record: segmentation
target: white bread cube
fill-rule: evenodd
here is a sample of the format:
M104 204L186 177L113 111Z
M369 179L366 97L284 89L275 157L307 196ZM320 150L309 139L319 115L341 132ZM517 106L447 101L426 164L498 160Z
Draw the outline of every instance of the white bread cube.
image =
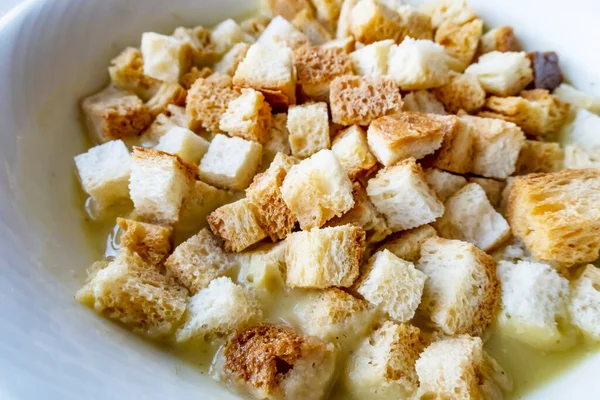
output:
M425 90L409 92L403 99L404 104L403 107L403 111L409 111L445 115L449 114L445 110L444 106L432 93Z
M206 218L213 233L224 240L224 246L225 250L239 252L267 237L267 235L261 227L255 214L254 209L248 199L241 199L241 200L221 206Z
M131 156L125 144L120 140L114 140L91 148L85 153L79 155L74 158L81 184L85 192L94 199L97 205L101 208L107 207L121 201L129 199L129 191L128 186L131 169Z
M171 128L178 126L187 127L188 125L185 115L185 108L173 105L169 105L166 113L159 114L154 120L142 133L137 140L137 144L141 147L153 148L157 145L161 137L165 135ZM182 117L178 114L182 111Z
M501 282L501 310L498 322L503 332L510 337L542 350L565 350L574 344L573 338L562 332L568 317L569 282L550 266L539 262L519 261L515 263L501 260L498 265L497 274Z
M289 22L281 16L275 16L257 40L257 43L263 45L270 45L275 44L284 45L292 49L299 48L303 46L310 45L310 41L308 37Z
M564 164L565 168L572 169L595 168L600 168L600 145L596 146L585 147L581 145L567 145L565 148L565 153ZM547 171L551 173L556 171Z
M220 129L226 132L231 136L236 136L246 140L250 140L263 143L267 140L268 128L271 121L271 108L262 93L253 89L242 89L242 94L237 98L230 101L225 112L220 119Z
M166 134L159 139L159 142L155 149L171 154L179 156L183 161L194 164L198 164L203 156L208 150L209 144L205 139L186 128L176 126L169 129Z
M463 176L456 175L434 168L429 168L424 171L427 182L437 195L438 199L443 202L444 202L462 188L467 185L467 181Z
M496 277L496 263L492 257L468 243L459 241L440 238L431 238L422 244L420 257L416 267L427 276L420 311L431 319L435 326L445 334L451 336L461 334L481 335L495 318L495 312L500 292L498 279Z
M276 292L284 286L283 274L285 271L285 250L287 245L286 241L281 241L275 244L266 244L261 246L255 250L239 254L240 258L240 269L237 280L241 284L257 291L257 294L261 295L265 292Z
M404 90L417 90L433 88L444 84L449 80L448 56L443 47L429 40L416 40L411 38L407 38L396 46L392 46L389 51L388 68L388 75Z
M421 9L427 15L431 16L432 21L432 26L436 29L440 27L445 22L451 22L458 25L464 24L476 18L476 14L468 7L467 0L437 0L423 5Z
M292 153L294 156L303 159L309 157L319 151L330 147L329 119L326 103L309 103L290 107L288 111L287 122L287 128L289 132L289 140Z
M600 137L597 133L600 128L600 116L597 115L585 109L579 109L576 113L575 118L570 125L566 127L565 137L563 139L566 143L580 144L584 146L600 146Z
M183 162L179 157L153 149L146 149L134 146L129 186L130 196L133 202L136 214L143 220L165 224L175 224L178 220L183 200L190 192L194 186L197 169L194 165Z
M585 109L596 114L600 114L600 98L594 97L583 92L566 83L563 83L552 92L557 97L562 101L568 103L577 108Z
M312 288L347 287L351 286L359 275L359 268L365 248L365 233L363 229L354 225L346 225L321 229L315 228L308 231L295 232L286 238L286 262L287 266L286 279L287 286L292 287Z
M176 333L176 340L181 343L195 339L207 341L215 337L226 335L255 322L261 318L262 314L257 301L253 294L243 287L236 284L228 277L222 277L211 281L209 285L190 298L187 308L187 319L183 325Z
M390 317L399 322L406 322L412 319L421 301L426 278L425 274L417 270L412 262L400 259L388 250L384 250L376 253L372 256L366 269L356 286L356 291L368 301L387 313Z
M221 206L232 201L235 197L232 193L214 187L201 181L196 180L190 192L184 199L181 208L179 220L175 226L176 231L184 237L189 236L189 233L197 233L201 227L206 226L206 217L212 212Z
M354 205L352 194L352 184L341 164L330 149L321 151L293 166L289 171L281 187L281 191L284 201L297 218L303 230L319 227L335 216L340 216L351 209Z
M355 74L366 76L382 76L387 74L388 67L387 67L389 51L394 44L393 40L388 39L388 40L377 41L353 52L350 55L350 56Z
M558 172L563 169L564 160L568 151L561 148L559 143L549 142L544 142L536 140L525 140L520 152L516 168L515 175L522 175L532 173ZM567 164L565 168L570 168Z
M387 238L377 250L378 251L388 250L397 257L403 260L415 263L418 261L422 244L430 238L437 237L437 231L430 225L424 225L417 228L396 233Z
M498 208L500 206L502 198L502 193L504 189L506 183L503 181L499 181L492 179L476 177L469 177L468 180L469 183L475 183L479 185L485 192L488 199L490 203L494 208Z
M515 34L513 28L510 26L500 26L489 31L482 36L480 42L480 51L482 54L494 51L507 52L516 52L521 51L521 46L518 39Z
M263 154L262 167L268 167L279 152L287 156L291 155L291 149L289 141L289 132L287 128L287 114L285 113L272 114L271 122L267 134L267 139L263 146Z
M368 144L371 150L381 163L388 167L401 160L412 157L418 160L436 151L442 144L444 137L443 125L436 119L426 114L415 112L403 112L392 116L385 116L377 119L370 124L367 133Z
M525 52L503 52L493 51L482 55L475 64L470 65L465 71L465 73L475 75L486 92L500 96L509 96L516 95L524 89L533 79L533 72L531 67L531 63Z
M143 58L140 50L132 47L126 47L118 56L111 60L111 64L108 69L112 84L120 89L134 92L137 95L143 100L146 101L152 97L160 85L159 81L144 74L143 69Z
M122 231L119 240L120 246L138 254L144 261L152 265L159 265L168 256L171 251L171 237L173 230L172 228L158 225L145 223L118 217L117 224Z
M368 180L367 193L378 211L385 216L389 226L393 231L406 230L430 223L444 214L444 206L438 199L436 195L427 183L421 166L417 164L414 158L409 158L391 167L386 168L378 172L377 177Z
M190 45L184 41L168 36L152 32L146 32L142 34L141 45L141 50L143 58L143 70L146 75L159 80L169 82L178 82L181 76L191 68L192 58L192 54Z
M337 23L337 27L335 30L335 39L343 39L354 36L351 30L351 24L352 10L359 0L342 0L340 12Z
M219 56L226 53L236 44L242 42L251 44L255 42L254 38L248 34L232 19L227 19L215 26L211 33L211 42L214 47L214 52Z
M585 267L581 275L572 284L570 292L569 309L572 324L578 328L588 340L595 342L600 342L600 272L598 268L590 264Z
M249 48L250 48L250 44L241 42L234 45L221 59L221 60L214 65L214 72L228 75L233 77L237 68L239 64L245 57Z
M445 202L445 211L443 216L435 223L440 236L450 239L462 240L473 244L484 251L488 251L502 244L510 235L510 226L503 216L497 212L491 204L485 192L481 186L475 183L470 183L458 191Z
M217 187L241 191L248 187L257 171L262 159L262 146L257 142L245 140L237 137L228 137L224 135L217 134L210 143L208 150L200 162L199 173L201 179L206 182Z
M347 173L350 179L354 180L359 176L368 172L376 165L377 161L376 157L372 154L369 148L365 131L357 125L352 125L338 134L333 141L331 149Z
M347 391L353 399L366 399L381 400L395 398L410 398L417 390L419 383L415 368L415 363L425 346L425 341L418 328L405 324L397 324L391 321L386 321L375 331L361 342L351 355L347 366L343 383Z

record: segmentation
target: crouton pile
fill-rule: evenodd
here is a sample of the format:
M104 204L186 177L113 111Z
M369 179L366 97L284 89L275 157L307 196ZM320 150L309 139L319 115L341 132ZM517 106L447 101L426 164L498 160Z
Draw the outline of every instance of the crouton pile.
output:
M214 27L177 28L172 35L144 32L139 48L127 48L109 64L110 86L81 102L89 133L97 145L75 158L78 177L94 209L93 217L117 226L118 253L92 265L76 299L143 336L180 346L187 343L219 345L210 374L228 387L258 399L325 399L333 386L348 399L446 398L451 399L500 399L513 388L510 377L485 349L493 324L514 339L544 351L562 351L585 341L600 342L600 271L593 265L600 253L600 101L564 83L556 53L524 52L512 26L488 30L464 0L441 0L419 8L380 0L266 0L261 14L239 23L229 18Z

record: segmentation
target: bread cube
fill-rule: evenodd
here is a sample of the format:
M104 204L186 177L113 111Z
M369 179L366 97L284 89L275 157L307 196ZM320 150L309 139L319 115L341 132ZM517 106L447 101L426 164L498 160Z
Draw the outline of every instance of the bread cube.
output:
M518 157L516 168L515 175L523 175L531 173L556 172L562 169L565 153L558 143L554 143L531 140L525 140Z
M348 36L348 37L337 39L332 40L321 45L320 48L327 49L334 48L343 50L346 54L350 54L356 49L355 45L356 41L352 36Z
M179 156L183 161L194 164L198 164L203 156L208 150L209 144L205 139L186 128L175 126L170 129L166 134L159 139L159 143L155 148L161 151Z
M448 83L447 83L432 90L437 99L443 103L448 112L455 114L462 110L468 113L476 112L484 106L486 98L486 94L478 80L474 75L468 74L451 74Z
M510 227L502 215L495 211L482 187L475 183L470 183L462 188L446 201L444 215L437 221L436 225L440 236L450 239L456 239L466 241L475 245L484 251L488 251L501 244L510 236Z
M315 45L321 45L332 39L332 35L322 23L316 19L313 11L311 8L307 8L298 13L291 21L292 25L306 35L311 43Z
M430 238L437 237L437 231L430 225L425 225L409 230L395 233L386 239L377 251L388 250L397 257L403 260L414 263L418 261L422 244Z
M517 52L521 51L521 47L519 41L514 32L513 28L510 26L502 26L497 28L492 29L482 36L480 42L480 51L482 54L496 51L501 52Z
M388 39L375 42L356 50L349 55L352 63L354 72L359 75L364 76L371 76L375 77L387 75L387 71L388 55L391 48L394 44L394 40Z
M520 151L525 139L525 137L521 129L513 123L496 119L465 116L461 116L461 121L470 125L472 130L475 134L472 135L474 139L473 144L473 163L471 171L476 174L488 178L505 179L513 173L516 169L516 164Z
M598 268L592 265L587 265L580 276L571 286L571 293L568 307L571 318L571 322L579 329L588 340L596 342L600 342L600 272Z
M550 266L539 262L519 261L515 263L501 260L498 265L497 275L501 282L501 310L498 322L503 332L510 337L542 350L558 350L565 349L573 345L573 338L561 332L568 317L567 307L569 296L569 282Z
M219 56L226 53L236 44L242 42L251 44L255 42L255 38L248 34L232 19L227 19L215 26L212 31L211 36L211 41L214 46L214 52Z
M404 103L403 110L408 111L426 113L443 115L447 115L444 105L430 92L423 90L411 92L404 96L403 101Z
M600 251L600 237L597 233L600 228L600 169L581 169L542 174L532 174L515 178L510 193L507 214L514 234L523 240L536 259L547 261L555 261L571 265L581 263L593 262L597 259Z
M376 399L409 398L417 391L419 383L415 368L415 363L425 346L425 341L418 328L405 324L397 324L391 321L385 321L383 325L360 343L350 356L344 380L344 386L352 397L358 399Z
M568 103L575 108L582 108L596 114L600 114L600 99L589 95L582 92L570 85L565 83L563 83L553 91L553 95L563 102Z
M426 180L429 185L434 191L440 201L444 202L462 188L467 185L467 181L463 176L456 175L434 168L429 168L424 171L425 173Z
M358 125L354 125L345 129L337 135L332 144L331 149L347 173L351 180L353 180L371 170L376 165L377 161L376 157L371 152L368 145L366 133Z
M180 82L184 89L188 90L192 87L196 80L200 78L208 78L214 72L210 68L206 67L199 69L194 66L187 72L181 77Z
M214 62L218 56L215 52L215 44L211 39L212 34L210 30L205 28L202 26L197 26L193 28L177 27L171 36L189 45L191 52L192 65L197 66L205 66Z
M247 199L243 199L227 204L220 207L209 215L207 219L212 232L216 235L224 240L224 247L226 251L230 251L239 252L267 237L267 235L261 227L256 216L249 200Z
M401 42L407 34L406 29L399 14L385 5L375 0L360 0L353 6L349 16L351 34L360 42L367 44L386 39L391 39L395 42Z
M463 24L456 24L451 21L444 22L437 30L435 36L435 42L443 46L447 52L452 58L448 63L451 68L458 72L463 72L472 62L478 49L479 43L483 30L483 21L480 19L475 19L471 21Z
M131 171L131 157L127 148L121 140L114 140L91 148L85 153L79 155L74 158L81 184L84 191L91 196L100 208L104 208L129 198L129 193L128 184Z
M213 367L215 378L222 382L228 382L242 393L250 395L257 399L293 399L318 400L324 397L334 376L335 364L334 346L316 338L302 335L293 329L284 325L263 324L237 332L235 336L228 340L218 354Z
M171 112L159 114L152 123L142 133L137 140L137 144L141 147L149 147L147 148L155 147L159 142L161 137L165 135L171 128L179 126L179 118L174 116L168 116ZM181 122L185 128L189 125L185 122ZM183 111L185 114L185 109Z
M280 16L275 16L257 40L257 44L264 46L268 46L279 45L294 49L310 45L310 41L308 37L284 18Z
M389 52L388 65L388 76L393 79L402 90L417 90L433 88L447 83L449 77L448 56L443 47L428 40L415 40L411 38L406 38L402 43L396 46L392 46Z
M271 116L271 108L262 93L253 89L242 89L242 94L237 98L229 102L227 109L221 117L219 128L232 136L236 136L246 140L252 140L263 144L267 139L267 131L270 124Z
M76 296L79 301L90 306L98 313L111 319L119 321L129 328L136 332L152 338L163 338L170 334L183 316L186 305L187 291L169 278L161 274L158 268L147 263L136 253L122 247L115 259L104 268L96 272L86 285L78 291Z
M336 48L312 47L305 46L294 51L295 66L297 73L298 84L302 94L306 98L314 101L329 102L330 90L330 84L337 76L350 75L353 73L350 58L346 52L342 49Z
M266 12L261 12L261 13L250 17L242 21L240 25L245 32L249 34L255 38L258 38L266 28L270 22L272 17L273 16Z
M353 34L351 30L352 18L352 10L359 0L342 0L339 17L337 23L337 27L335 31L335 35L336 39L343 39L349 37L353 37Z
M468 67L465 72L476 76L484 90L489 93L499 96L512 96L518 94L533 81L533 73L530 61L525 52L504 52L495 51L485 54L480 57L477 62Z
M505 186L505 182L492 179L476 177L469 177L468 180L469 183L475 183L479 185L485 192L488 199L490 203L494 208L498 208L500 205L502 197L502 193Z
M259 296L267 293L276 291L284 286L283 274L285 271L285 251L287 244L284 240L274 244L266 244L260 246L255 250L239 254L240 258L240 270L238 276L238 283L256 290Z
M352 76L347 75L335 79L331 84L330 100L332 119L334 123L345 125L357 124L363 126L367 126L374 120L380 117L400 112L403 105L399 89L392 80L384 77L375 78Z
M143 58L143 71L145 75L162 81L171 82L178 82L181 76L191 68L192 60L192 55L191 46L186 42L173 37L151 32L146 32L142 34L141 45L141 51Z
M419 159L433 153L441 146L444 136L442 124L435 119L426 114L415 112L405 112L392 116L387 116L374 120L369 127L367 133L367 138L370 149L380 162L386 166L390 166L401 160L411 157Z
M116 87L123 90L133 92L141 98L146 101L154 95L160 85L159 81L149 76L144 74L143 67L143 58L140 50L132 47L128 47L112 60L108 69L112 84Z
M225 74L233 77L234 76L238 66L245 57L249 48L250 48L250 44L242 42L234 45L231 48L221 59L221 60L214 65L214 71L218 73Z
M434 29L438 29L445 22L451 22L458 25L464 24L476 18L475 13L467 6L467 0L438 0L424 5L423 4L422 11L431 17L431 22Z
M563 140L567 142L571 142L575 144L580 144L584 146L600 146L600 137L597 133L600 128L600 116L597 115L590 112L585 109L579 109L576 113L575 118L571 124L567 129L566 136Z
M444 214L444 207L427 183L422 169L414 158L409 158L378 172L377 176L369 180L367 188L368 195L378 211L384 215L389 226L393 231L406 230L430 223Z
M586 147L579 145L566 145L564 153L564 164L565 168L573 169L596 168L600 168L600 146ZM557 172L555 170L547 172Z
M289 132L289 141L292 153L296 157L303 159L311 156L321 150L330 148L329 120L326 103L311 103L289 107L287 121L287 128Z
M281 153L284 155L291 155L291 149L289 141L289 132L287 128L287 113L281 113L277 114L272 114L271 123L267 132L267 139L263 146L263 155L262 166L265 167L269 166L275 157L277 153Z
M309 158L304 160L290 169L283 183L281 190L284 201L297 218L303 230L319 227L335 216L340 216L351 209L355 205L352 196L352 184L341 164L331 150L322 150Z
M278 15L282 16L285 20L292 20L297 14L306 9L311 9L311 2L308 0L266 0L262 2L262 6L266 9L267 13L274 15Z
M120 238L120 246L138 254L145 262L151 265L158 265L168 256L171 250L171 236L173 229L170 227L166 227L158 225L145 223L123 218L117 218L117 224L122 231Z
M184 106L186 98L187 92L180 84L173 82L163 82L160 86L157 91L145 104L147 108L153 117L166 112L169 105Z
M390 2L393 6L394 10L400 15L402 22L406 30L406 35L414 39L420 39L433 40L434 36L434 30L432 24L431 17L420 10L417 5L405 4L404 0L391 0Z
M319 21L330 31L335 32L337 26L338 20L341 10L343 0L312 0L311 3L315 10L316 16Z
M287 266L286 283L288 287L315 288L322 289L332 287L350 287L359 275L359 268L365 249L365 233L363 229L354 225L346 225L321 229L315 228L308 231L295 232L288 236L286 251L286 262Z
M442 129L444 136L441 146L435 154L429 157L428 161L434 167L447 171L460 174L464 174L472 171L475 137L471 125L465 122L453 115L447 116L438 116L434 117L442 124Z
M402 260L389 251L385 249L374 254L371 258L363 274L356 285L356 291L368 301L387 313L390 317L399 322L407 322L413 318L420 303L426 278L425 274L417 270L412 262Z
M96 94L85 98L82 102L82 109L85 117L88 130L95 142L102 143L112 140L136 136L140 134L152 121L152 116L139 97L118 90L110 86Z
M233 83L238 86L253 88L262 92L269 103L275 110L285 108L296 103L295 91L296 89L296 74L294 68L294 62L292 50L284 45L274 44L264 44L260 42L251 46L242 62L239 64L233 79Z

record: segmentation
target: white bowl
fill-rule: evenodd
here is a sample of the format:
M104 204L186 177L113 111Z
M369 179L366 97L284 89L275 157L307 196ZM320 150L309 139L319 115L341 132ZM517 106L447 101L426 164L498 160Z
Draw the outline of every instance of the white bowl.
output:
M83 280L86 267L101 255L101 249L83 232L84 220L73 171L73 156L85 150L86 141L79 123L78 100L107 84L107 63L124 45L137 45L143 31L171 32L178 25L208 24L251 11L257 1L237 0L54 0L24 2L0 20L0 207L0 399L172 399L176 398L221 399L236 398L189 366L95 315L74 301L73 295ZM566 74L579 89L600 95L599 77L600 53L596 40L600 39L600 3L595 0L508 0L500 1L472 0L472 7L491 25L512 24L527 49L556 50ZM595 355L531 395L531 399L600 398L600 355Z

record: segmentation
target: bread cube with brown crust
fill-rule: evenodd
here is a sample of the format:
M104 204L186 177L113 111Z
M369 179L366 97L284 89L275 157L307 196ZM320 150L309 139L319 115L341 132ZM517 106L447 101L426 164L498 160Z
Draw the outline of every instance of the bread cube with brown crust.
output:
M486 98L486 94L478 80L475 76L468 74L451 74L448 83L433 89L433 93L449 112L455 114L462 110L468 113L476 112L484 106Z
M221 133L219 125L222 115L226 112L229 102L237 98L241 93L240 89L233 86L231 76L216 73L206 78L201 78L197 79L189 90L186 99L186 115L189 121L189 128L194 131L205 129L213 133Z
M297 14L306 9L310 10L312 9L311 0L265 0L262 5L273 15L277 16L277 15L281 16L287 20L292 20Z
M201 78L208 78L214 72L210 68L206 67L199 69L194 66L180 78L180 83L185 90L189 90L197 79Z
M420 252L422 244L430 238L437 237L437 231L430 225L425 225L409 230L395 233L388 237L378 249L377 251L387 250L389 251L399 258L411 262L416 263L420 257Z
M225 112L221 117L219 125L220 129L226 132L231 136L236 136L246 140L250 140L262 143L266 142L268 133L268 129L271 121L271 108L262 93L253 89L242 89L242 94L237 98L230 101Z
M461 25L466 23L476 18L476 14L471 10L467 4L467 0L439 0L422 5L421 11L423 12L431 17L431 22L434 29L438 29L444 22L449 22Z
M508 217L514 234L522 240L535 258L539 260L561 262L569 265L590 262L597 260L600 250L600 209L598 205L600 201L600 169L581 169L579 170L564 170L560 172L533 174L517 177L511 188L508 205Z
M131 251L136 253L147 263L153 265L158 265L167 257L171 250L171 237L173 230L172 228L153 224L145 223L119 217L116 224L122 229L122 233L120 237L120 243L121 247L127 248Z
M480 53L487 53L495 51L502 52L517 52L521 51L521 47L519 41L514 32L513 28L510 26L500 26L489 31L481 37L480 46Z
M311 3L315 9L315 13L318 20L325 25L326 28L331 32L335 32L337 27L338 20L341 10L343 0L312 0Z
M116 57L112 59L108 69L112 84L116 87L120 89L133 92L145 101L152 97L160 85L160 81L144 74L143 67L143 59L141 51L137 48L131 47L127 47Z
M470 65L464 72L475 75L486 92L499 96L512 96L518 94L530 84L533 80L533 72L530 61L525 52L502 52L495 51L485 54L480 57L476 63Z
M400 15L385 5L374 0L359 0L352 8L349 15L350 29L352 36L362 43L369 44L380 40L391 39L398 43L402 41L407 34L406 28L403 24Z
M163 82L153 96L145 104L153 117L166 112L169 105L184 106L185 104L187 92L181 85L175 82Z
M467 184L467 180L463 177L459 175L455 175L439 169L433 168L429 168L424 171L427 182L434 191L440 201L444 202L459 190Z
M294 49L310 45L310 39L302 32L284 18L280 16L275 16L259 37L257 43L264 46L268 46L279 45ZM294 18L290 18L291 21Z
M395 7L395 11L400 15L402 22L406 29L406 36L416 39L434 40L434 30L432 24L431 17L420 10L417 6L410 4L402 4Z
M332 119L334 123L345 125L356 125L367 126L374 120L380 117L400 112L403 104L399 89L391 79L383 77L376 78L353 76L346 76L335 78L330 87L330 100Z
M214 65L214 71L219 73L228 75L233 77L237 68L239 64L245 57L249 48L250 48L250 44L242 42L234 45L221 59L221 60Z
M404 104L403 109L405 111L409 111L433 114L446 115L448 114L444 106L431 92L424 90L420 90L411 92L404 96L403 100Z
M365 231L360 227L351 224L342 226L323 228L314 228L309 231L303 231L292 233L286 240L286 262L287 266L286 279L287 286L294 288L313 288L322 289L332 287L350 287L359 275L359 269L365 249Z
M593 146L585 147L581 145L566 145L564 153L564 167L571 169L596 168L600 168L600 146ZM557 172L555 171L546 171L549 172Z
M311 44L318 45L323 44L332 39L332 35L322 23L317 20L312 9L304 9L293 18L290 23L307 36Z
M282 241L275 243L266 243L257 247L251 251L245 252L238 255L238 261L240 265L237 281L244 286L254 289L261 300L269 299L272 294L276 293L284 287L285 259L285 249L287 245L286 241Z
M600 342L600 269L590 264L585 266L580 276L572 283L569 305L569 312L571 316L572 323L580 330L587 339L593 342Z
M256 39L259 37L266 28L270 22L273 17L266 12L263 12L257 15L252 16L240 22L240 26L244 31L252 36Z
M370 151L365 131L356 124L341 131L335 138L332 144L331 149L348 174L350 179L354 180L358 177L367 173L376 165L377 161L376 157Z
M478 49L479 43L483 30L483 21L480 19L475 19L471 21L463 24L456 24L450 21L444 22L437 30L435 36L435 42L443 46L448 54L453 58L449 63L452 69L459 72L463 72L472 62Z
M291 106L288 111L287 122L287 127L289 134L289 141L292 153L296 157L303 159L309 157L321 150L329 149L330 145L329 118L326 103L322 102L320 103L313 103Z
M203 67L212 63L219 56L216 53L216 44L212 39L212 35L211 30L207 29L202 26L197 26L193 28L177 27L171 36L188 44L191 48L192 66Z
M358 0L342 0L339 18L338 18L336 31L335 34L336 39L343 39L349 37L354 37L351 30L351 26L352 20L351 21L353 7L358 3Z
M515 175L522 175L533 173L558 172L562 169L565 157L565 153L558 143L545 142L534 140L525 140L520 152L516 168Z
M212 232L224 241L224 247L226 251L240 252L250 246L264 239L268 236L261 227L248 199L242 199L231 203L227 204L218 208L207 217L208 223Z
M416 40L409 37L402 41L399 45L391 47L389 53L387 74L395 81L398 86L404 90L417 90L433 88L445 84L448 80L449 75L448 56L443 47L429 40Z
M477 177L469 177L468 180L469 183L475 183L479 185L484 191L490 203L494 208L498 208L500 205L502 197L502 193L506 184L505 181L500 181L492 179Z
M441 116L437 117L438 121L442 123L442 129L444 133L444 138L440 148L434 155L430 156L432 166L447 171L460 174L465 174L471 171L473 164L474 144L475 140L472 126L455 116Z

